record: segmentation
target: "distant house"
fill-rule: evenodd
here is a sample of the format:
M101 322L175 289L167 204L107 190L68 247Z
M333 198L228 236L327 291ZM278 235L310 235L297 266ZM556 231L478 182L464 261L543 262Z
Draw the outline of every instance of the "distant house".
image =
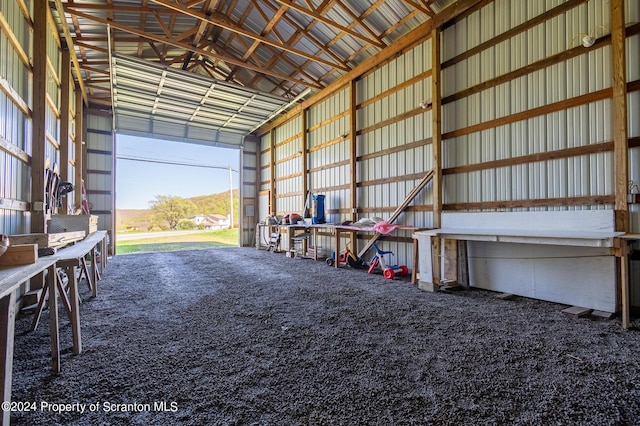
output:
M203 229L210 230L227 229L230 222L228 216L217 214L210 214L206 215L198 215L188 218L188 220L192 221L196 226Z

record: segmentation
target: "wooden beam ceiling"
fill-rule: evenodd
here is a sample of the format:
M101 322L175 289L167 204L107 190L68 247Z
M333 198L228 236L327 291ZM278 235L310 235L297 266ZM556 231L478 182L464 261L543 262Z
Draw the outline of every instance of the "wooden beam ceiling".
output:
M389 41L400 38L419 22L428 22L436 16L430 6L433 0L403 0L402 18L384 16L387 0L377 0L358 11L348 0L324 0L316 5L311 0L232 0L228 2L217 0L141 0L138 5L117 0L108 0L101 4L75 0L54 0L60 15L67 25L61 25L69 34L65 38L73 43L72 55L78 62L74 69L86 83L83 93L93 95L99 88L91 81L100 79L110 71L105 61L108 56L108 37L106 27L110 28L112 53L118 53L181 68L187 71L292 98L307 88L323 89L372 55L386 48Z

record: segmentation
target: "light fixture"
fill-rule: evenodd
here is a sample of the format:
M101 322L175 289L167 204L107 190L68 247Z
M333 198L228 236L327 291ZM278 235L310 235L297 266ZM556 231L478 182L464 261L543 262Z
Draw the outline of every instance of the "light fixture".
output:
M599 27L602 30L601 35L605 36L607 28L601 25L597 25L594 29L591 34L585 33L579 33L575 35L572 42L571 47L573 47L576 39L580 38L582 46L586 48L592 47L595 43L597 39L597 31Z
M595 42L595 38L588 35L584 35L582 39L582 45L586 48L592 47Z
M420 102L419 106L423 109L425 109L431 106L432 105L432 101L430 100L425 100L421 102Z

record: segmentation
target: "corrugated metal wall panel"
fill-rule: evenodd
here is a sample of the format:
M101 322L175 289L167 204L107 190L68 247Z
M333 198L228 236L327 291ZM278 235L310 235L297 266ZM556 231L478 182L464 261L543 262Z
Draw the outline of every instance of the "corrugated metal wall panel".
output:
M359 134L357 138L358 156L365 157L358 162L358 181L360 185L358 196L358 208L362 211L360 217L378 216L386 219L396 207L402 203L408 193L412 191L418 180L401 176L425 174L431 167L431 145L426 142L432 136L431 110L416 110L421 103L431 103L431 78L426 76L399 90L393 89L431 69L431 41L427 40L408 51L371 73L362 77L356 85L358 103L363 104L358 111L357 123ZM399 217L397 223L427 227L432 225L431 212L408 210ZM397 263L412 264L411 244L387 241L381 243L385 250L395 251ZM432 201L432 193L428 189L422 191L410 205L415 206L429 205ZM413 112L413 116L398 120L399 115ZM415 147L404 148L407 144L419 144ZM406 64L414 64L410 69Z
M99 215L98 229L107 230L110 235L110 253L114 253L115 209L114 159L114 142L113 123L111 115L100 111L86 110L84 119L87 153L86 164L87 172L85 184L87 192L87 199L91 206L91 214Z
M611 87L611 47L597 46L577 56L484 89L443 105L443 130L445 134L485 123L482 128L444 139L442 155L445 169L587 146L612 140L611 100L597 98L587 103L551 110L545 114L534 111L530 116L498 123L492 121L597 92ZM420 102L431 100L431 80L428 76L399 90L398 86L431 68L431 44L428 40L369 72L356 81L357 117L357 155L358 207L363 211L360 216L387 215L415 185L415 179L393 181L398 177L423 173L431 168L431 145L427 143L432 134L430 110L396 121L400 114L411 113ZM609 196L613 194L613 158L611 152L600 152L504 166L487 166L479 170L444 174L443 198L444 204L503 201L523 201L549 198L561 200L567 197ZM609 18L609 1L590 0L517 35L443 69L441 86L445 97L523 68L579 45L581 32L603 37ZM349 160L349 144L338 139L348 131L349 117L333 118L349 109L349 89L344 89L308 109L310 187L326 189L328 209L346 209L349 189L330 189L337 186L348 186L349 166L328 167L336 162ZM564 4L563 0L513 2L509 0L496 0L443 32L443 61L449 60L514 27ZM400 220L420 226L431 226L433 215L424 208L405 213ZM429 207L433 199L430 191L423 191L412 205ZM637 22L638 5L627 3L629 22ZM629 100L630 115L640 108L637 93L631 93ZM552 206L531 209L561 209L608 208L599 206ZM638 80L638 66L630 63L629 81ZM285 174L295 169L285 161L278 172ZM638 36L634 36L629 52L637 52ZM640 133L634 123L630 123L630 136ZM424 144L402 150L403 146L420 141ZM631 161L637 161L638 148L631 152ZM276 158L292 155L283 148ZM391 245L402 257L405 249ZM287 190L292 191L293 183L287 182ZM632 221L638 223L637 214L632 214ZM639 173L633 164L631 174Z
M528 74L444 106L443 129L445 133L557 102L610 87L611 83L610 47L602 47L570 60ZM545 152L610 140L611 134L610 101L602 100L580 107L583 111L577 118L561 111L497 127L494 131L481 131L443 142L444 167L490 161L494 159ZM608 19L608 7L598 0L572 10L535 27L520 35L464 60L444 71L445 95L452 94L510 71L514 71L567 48L568 32ZM445 197L448 203L451 192L462 195L465 189L458 185L470 184L468 198L456 197L458 202L513 200L532 198L562 198L569 194L592 195L611 195L612 164L610 155L604 153L591 156L598 173L589 173L596 180L587 191L574 185L581 183L569 177L569 163L573 173L584 174L585 162L572 159L533 163L521 170L528 185L518 184L520 177L514 174L515 168L508 173L498 168L470 174L467 181L445 177ZM447 31L446 35L456 40L456 45L471 47L498 34L508 28L507 24L492 25L494 16L511 16L511 23L533 18L563 2L522 2L514 3L497 1ZM450 59L461 52L450 43L445 43L445 57ZM500 184L508 174L514 179L515 193L508 185ZM455 191L446 191L446 185L454 182L457 186ZM575 130L568 121L575 120L581 127ZM510 55L510 67L505 67L505 61ZM454 80L446 75L456 75ZM475 69L482 72L468 72Z
M291 212L298 212L302 210L303 199L302 192L301 165L301 159L300 152L302 148L301 139L301 119L298 117L289 121L277 129L275 133L275 153L276 162L275 167L276 189L276 211L278 215L284 215Z
M640 61L638 58L640 50L640 35L635 35L627 39L627 78L629 82L640 80ZM628 99L628 127L629 137L640 138L640 91L636 91L629 94ZM640 187L640 146L630 150L630 163L629 176L632 181ZM640 2L632 0L625 1L626 9L626 19L628 23L640 22ZM640 204L631 205L630 223L632 232L640 233ZM636 278L635 282L640 284L640 262L636 262ZM640 306L640 291L639 289L636 301L635 306ZM640 244L635 248L640 250Z
M59 128L60 123L59 118L60 92L60 88L59 84L61 71L60 63L61 57L59 40L50 34L47 38L47 52L49 63L49 67L47 67L47 95L52 105L47 101L46 118L46 124L45 126L47 134L54 139L58 145L60 141ZM59 156L56 152L60 148L52 145L48 150L47 154L52 159L52 163L55 162L59 164ZM48 26L52 34L56 34L57 29Z
M31 118L17 106L16 102L23 103L31 107L31 74L27 66L21 61L18 53L9 41L9 30L18 41L27 56L32 57L30 29L16 2L1 2L0 11L9 28L0 32L0 79L4 85L8 86L19 100L15 101L3 91L0 91L0 143L7 148L0 148L0 233L9 234L30 232L30 221L27 209L30 198L30 167L25 154L31 154ZM13 150L23 154L12 154Z
M627 48L626 52L627 64L627 78L630 82L640 80L640 62L638 58L640 50L640 35L636 35L627 39ZM629 94L628 98L629 136L633 138L640 137L640 91L636 91ZM631 306L640 306L640 261L632 261L630 264L630 282L633 283L630 293L631 301ZM631 148L629 155L630 164L629 175L630 180L640 187L640 147ZM626 19L628 23L636 22L640 22L640 2L633 0L628 0L625 2L626 8ZM632 204L630 207L630 228L631 232L640 233L640 204ZM640 243L636 243L633 248L640 251Z
M270 174L269 165L271 155L269 151L270 143L270 132L261 137L260 141L259 150L259 171L260 191L264 191L269 189L269 185L268 182L270 178ZM268 212L261 212L261 217L267 216Z
M240 153L240 169L242 172L240 176L241 181L239 185L240 191L240 227L241 231L239 237L241 246L255 246L255 242L256 230L255 226L259 221L259 204L257 199L259 186L258 181L258 174L259 166L258 161L260 140L252 136L249 136L244 138L243 148Z

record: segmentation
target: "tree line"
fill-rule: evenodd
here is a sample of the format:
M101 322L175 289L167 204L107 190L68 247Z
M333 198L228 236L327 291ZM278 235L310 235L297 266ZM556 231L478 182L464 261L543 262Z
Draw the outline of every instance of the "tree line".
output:
M226 217L230 212L230 202L229 191L221 193L189 198L171 195L156 195L154 200L150 201L150 210L142 217L135 218L137 223L128 223L125 227L129 229L137 229L146 228L145 230L151 231L160 230L193 229L197 226L187 218L200 214L204 215L213 214L218 214ZM238 190L233 190L233 201L234 223L238 223Z

